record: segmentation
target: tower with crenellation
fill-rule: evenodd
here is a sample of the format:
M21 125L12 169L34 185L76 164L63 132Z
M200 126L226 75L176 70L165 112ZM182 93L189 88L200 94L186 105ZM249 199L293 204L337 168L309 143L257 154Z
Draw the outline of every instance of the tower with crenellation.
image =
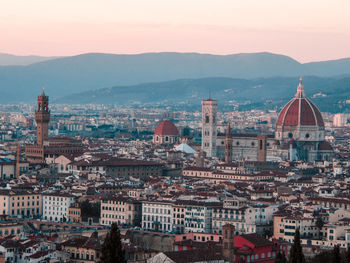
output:
M37 99L37 109L35 112L35 119L37 126L37 144L39 145L43 145L44 141L48 140L48 132L50 117L50 111L48 107L49 101L49 97L45 95L44 88L42 92L42 93Z

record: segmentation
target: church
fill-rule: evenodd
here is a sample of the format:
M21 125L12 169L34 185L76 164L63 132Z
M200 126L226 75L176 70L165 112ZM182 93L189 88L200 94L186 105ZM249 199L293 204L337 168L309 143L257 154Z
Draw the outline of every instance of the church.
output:
M254 134L232 134L230 125L227 127L225 136L217 133L217 110L218 102L212 99L202 100L202 142L201 149L209 157L216 157L220 159L224 159L228 164L234 160L246 160L263 162L283 160L296 161L300 160L305 161L312 162L316 160L332 160L333 150L331 146L325 139L325 128L322 116L318 108L306 97L301 77L300 82L297 88L296 94L283 108L278 116L274 135Z

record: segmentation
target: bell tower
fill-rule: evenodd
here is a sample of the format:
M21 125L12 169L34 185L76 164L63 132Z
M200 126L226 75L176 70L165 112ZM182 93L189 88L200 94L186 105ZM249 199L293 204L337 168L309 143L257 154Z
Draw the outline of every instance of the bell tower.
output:
M225 142L225 163L232 163L232 150L233 142L231 134L231 128L229 123L226 131Z
M37 108L35 112L35 119L37 126L37 144L39 145L43 145L43 142L48 139L48 126L50 119L50 112L48 106L49 101L49 97L45 95L44 90L43 88L42 94L37 98Z
M216 121L218 103L217 101L212 99L207 99L209 100L203 100L202 103L202 143L201 147L202 151L206 152L207 156L210 157L215 157L216 155L216 150L217 128L217 119Z

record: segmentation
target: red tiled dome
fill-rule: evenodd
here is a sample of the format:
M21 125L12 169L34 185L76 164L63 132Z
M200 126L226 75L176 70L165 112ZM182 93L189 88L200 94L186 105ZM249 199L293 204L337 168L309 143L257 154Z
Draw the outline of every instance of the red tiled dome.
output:
M301 79L296 96L285 105L280 114L277 120L277 126L299 126L297 125L306 126L324 126L323 118L320 112L316 106L307 98L304 93L304 89L302 85L302 81Z
M163 120L163 121L159 123L155 130L155 134L158 135L169 135L178 136L178 131L176 127L171 121L167 120Z

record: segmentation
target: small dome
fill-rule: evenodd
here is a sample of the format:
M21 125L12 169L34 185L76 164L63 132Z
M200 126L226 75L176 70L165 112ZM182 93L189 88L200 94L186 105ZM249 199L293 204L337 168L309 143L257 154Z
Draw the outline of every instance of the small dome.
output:
M318 108L306 97L304 92L304 88L302 84L302 78L300 81L297 91L297 93L294 98L289 101L284 107L281 112L277 120L277 126L315 126L324 127L324 124L322 116Z
M178 131L176 127L171 121L167 120L162 120L157 126L155 130L155 135L163 135L178 136Z

